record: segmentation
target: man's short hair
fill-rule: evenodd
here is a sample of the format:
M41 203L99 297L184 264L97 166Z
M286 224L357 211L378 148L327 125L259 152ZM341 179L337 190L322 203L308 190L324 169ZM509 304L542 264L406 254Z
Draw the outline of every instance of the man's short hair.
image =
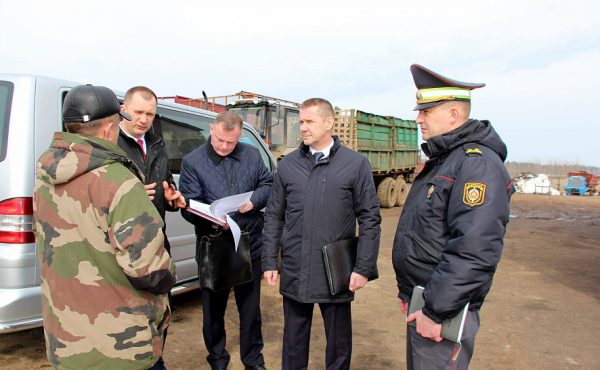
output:
M467 120L470 116L471 106L471 102L463 101L455 101L454 103L456 107L460 110Z
M229 111L225 111L218 114L215 119L213 123L218 124L222 124L224 129L228 131L234 130L236 127L242 130L243 126L243 122L241 118L238 114Z
M319 107L322 118L326 118L331 117L335 118L335 113L334 109L332 105L328 100L321 98L311 98L306 100L301 104L300 109L303 109L315 106Z
M68 122L64 123L65 129L70 133L79 134L89 136L93 136L97 133L101 126L108 122L112 122L118 125L121 120L119 114L114 114L114 115L107 117L91 121L85 123L77 122Z
M153 97L156 103L158 99L155 93L149 88L145 86L136 86L131 88L126 92L124 99L125 102L129 101L135 93L139 93L145 100L151 100Z

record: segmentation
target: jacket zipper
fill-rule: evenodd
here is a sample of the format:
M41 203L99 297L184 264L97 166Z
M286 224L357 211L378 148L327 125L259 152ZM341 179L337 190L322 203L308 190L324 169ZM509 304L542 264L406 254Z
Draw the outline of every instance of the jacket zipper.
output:
M322 205L324 202L325 184L326 182L326 177L323 177L321 183L321 195L320 204Z

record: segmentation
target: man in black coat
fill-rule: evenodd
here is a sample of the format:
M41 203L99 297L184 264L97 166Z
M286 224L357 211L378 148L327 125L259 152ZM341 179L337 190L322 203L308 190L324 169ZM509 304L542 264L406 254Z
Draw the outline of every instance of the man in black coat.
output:
M284 370L307 369L313 306L318 303L323 317L327 339L326 369L346 369L350 367L352 345L351 306L355 291L365 286L368 280L377 277L377 262L380 234L380 213L370 166L365 157L341 145L337 137L333 137L334 111L330 103L324 99L312 98L304 102L300 108L300 129L303 141L299 149L284 157L280 162L274 179L273 190L265 214L264 240L262 263L265 278L270 286L275 286L278 275L277 267L279 252L281 256L281 274L280 291L283 296L284 318L284 328L282 366ZM356 262L348 284L348 290L334 296L330 294L323 261L322 246L337 241L355 238L357 219L359 227Z
M263 215L261 211L266 205L272 187L272 175L265 165L257 148L249 144L239 142L243 127L242 119L234 112L224 112L217 115L210 127L209 143L202 145L183 158L180 179L180 189L185 198L208 204L224 197L253 191L251 199L231 215L242 231L249 232L253 272L253 281L233 287L240 318L240 354L242 362L247 370L265 370L265 365L262 353L263 341L261 326L260 297L261 271L260 260L262 243ZM230 290L213 291L207 288L202 288L203 326L203 334L206 347L209 353L207 359L212 369L226 369L230 361L230 356L225 347L226 338L224 317ZM201 237L220 231L219 227L206 220L187 211L183 211L183 216L194 225L197 239L196 247L200 248Z
M126 92L121 110L130 115L133 119L121 121L117 145L126 152L128 157L140 170L144 176L144 186L153 204L158 211L163 221L165 221L165 211L175 211L186 206L185 200L177 190L170 170L168 166L168 159L165 149L165 145L161 138L154 135L150 132L157 109L157 98L155 93L146 86L137 86L131 88ZM163 230L165 250L170 254L170 244L166 232L166 221ZM157 366L165 366L162 358L158 361ZM167 333L165 329L163 346L166 342ZM169 292L169 302L171 297Z
M146 191L164 222L165 218L165 211L177 211L185 206L185 200L176 189L172 174L169 168L165 145L161 138L150 132L157 109L157 97L152 90L144 86L137 86L129 89L125 95L122 110L132 116L132 121L123 120L120 125L120 131L117 145L123 149L144 175ZM165 247L170 254L170 246L165 232ZM167 231L165 226L163 232Z
M509 200L514 191L511 180L503 163L507 154L507 148L489 122L470 119L470 91L485 84L459 82L440 75L419 65L412 65L411 70L417 89L417 122L420 126L424 142L422 149L429 159L413 183L398 224L393 247L393 262L398 284L401 311L406 314L415 285L424 287L424 307L407 317L408 323L416 319L416 327L407 326L407 369L467 369L473 353L475 335L479 327L479 310L492 284L492 279L501 255L504 235L509 218ZM460 345L441 337L441 322L456 315L469 303Z

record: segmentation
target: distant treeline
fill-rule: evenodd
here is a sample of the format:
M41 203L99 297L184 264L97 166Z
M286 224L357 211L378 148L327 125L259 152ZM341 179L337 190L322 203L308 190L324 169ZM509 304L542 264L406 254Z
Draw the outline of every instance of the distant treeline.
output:
M517 162L507 161L505 164L511 177L514 177L522 173L544 174L550 177L566 177L568 172L581 171L586 171L593 174L600 175L600 167L578 165L572 164L543 164L537 163Z

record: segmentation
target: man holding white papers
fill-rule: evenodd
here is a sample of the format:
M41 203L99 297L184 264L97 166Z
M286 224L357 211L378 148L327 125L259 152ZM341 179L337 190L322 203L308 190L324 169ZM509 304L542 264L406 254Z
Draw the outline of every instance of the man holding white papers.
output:
M506 146L489 122L470 119L470 91L485 85L455 81L416 64L410 67L417 91L416 121L420 126L423 140L422 149L429 159L413 183L398 224L393 247L393 261L399 293L401 311L406 313L415 286L423 286L424 306L407 316L406 321L415 321L416 325L407 327L407 367L412 370L467 369L473 352L475 336L479 326L479 310L492 284L492 279L501 255L504 235L509 218L509 201L514 189L503 162L507 154ZM442 323L447 324L447 320L457 316L469 304L460 338L460 345L442 337Z
M263 341L261 328L260 297L261 267L260 262L262 243L263 213L259 211L266 205L271 190L272 175L265 165L258 150L251 145L239 142L243 125L241 118L233 112L224 112L219 114L211 125L209 143L202 145L183 158L180 179L180 190L185 199L210 204L216 200L229 196L253 191L249 201L241 205L237 212L229 214L244 232L249 232L254 279L250 282L233 287L240 317L240 353L242 362L246 369L265 369L264 360L262 353ZM207 359L212 369L226 369L230 361L230 356L226 349L224 317L230 289L215 291L205 288L201 290L203 309L203 334L206 347L209 353ZM183 211L183 216L195 226L198 249L201 237L224 231L222 227L187 211Z

